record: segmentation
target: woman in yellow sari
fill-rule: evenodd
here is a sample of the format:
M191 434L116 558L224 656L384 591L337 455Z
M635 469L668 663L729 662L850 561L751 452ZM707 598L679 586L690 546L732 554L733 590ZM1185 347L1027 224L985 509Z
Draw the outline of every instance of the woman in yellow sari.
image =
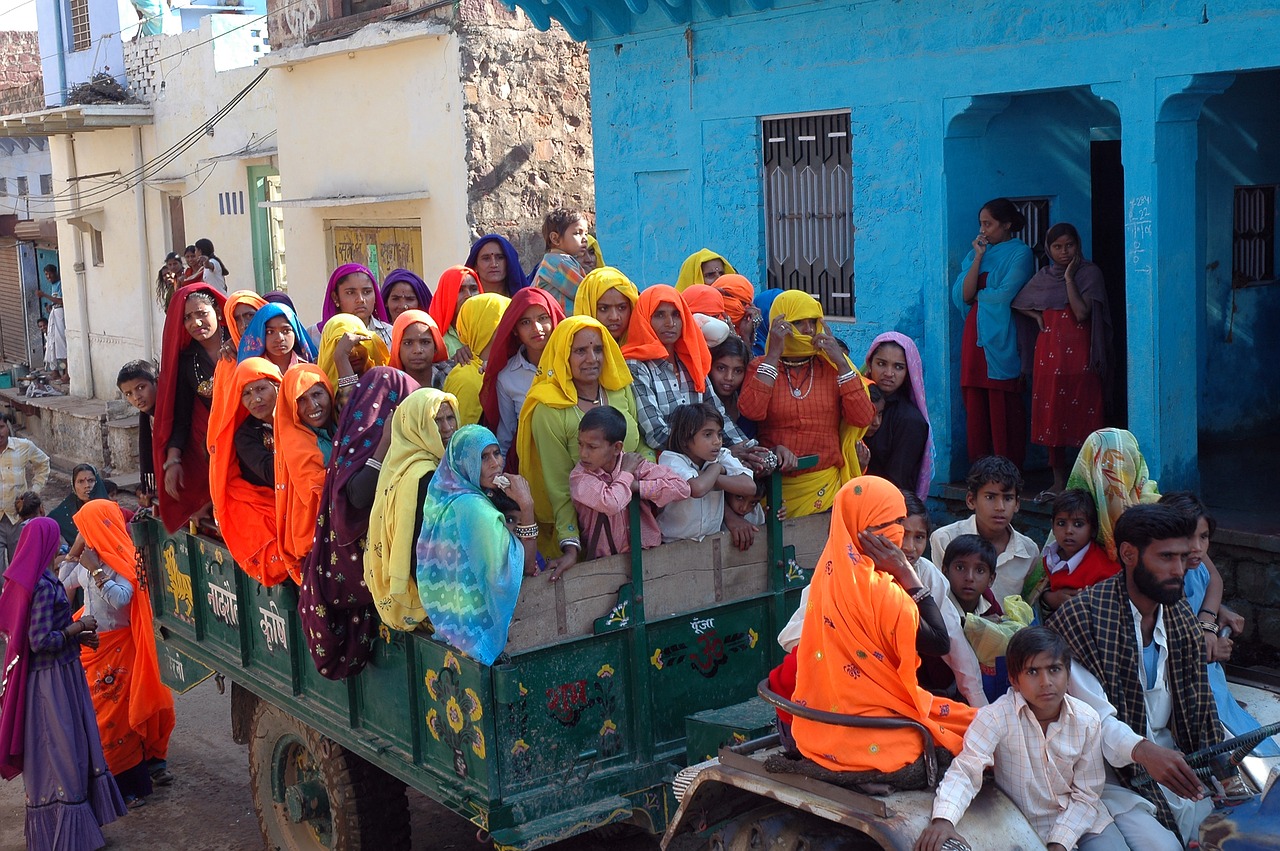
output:
M411 631L427 618L417 589L415 549L423 520L423 507L428 484L443 457L449 439L457 428L456 410L457 400L450 394L424 387L409 394L392 415L390 445L380 467L377 490L370 516L367 545L364 554L364 578L382 622L392 629Z
M483 385L483 372L496 330L511 299L495 294L483 293L467 299L459 309L454 325L460 341L472 354L472 360L451 370L444 384L444 391L457 399L456 412L459 426L479 423L483 411L479 396Z
M540 529L539 545L554 579L578 561L581 548L577 516L569 491L570 473L579 460L578 425L585 413L595 407L610 406L622 413L627 423L624 451L640 452L652 460L652 454L641 439L631 376L618 345L601 322L586 316L571 316L560 323L551 335L541 357L539 371L523 404L515 437L521 474L528 480Z
M574 315L591 317L603 324L619 347L625 343L628 327L639 296L638 288L620 271L612 267L602 266L587 274L580 285L575 298Z
M902 493L888 480L866 475L843 486L836 496L828 540L812 579L800 641L796 651L797 675L794 702L833 713L869 717L902 717L924 724L936 745L958 755L975 710L959 702L936 697L918 685L917 670L921 662L915 642L920 623L919 601L927 599L927 588L900 554L906 510ZM833 771L895 772L916 762L922 755L923 741L913 729L877 729L829 725L795 716L791 731L801 752L818 764Z
M838 488L858 469L855 450L857 437L853 430L863 430L874 420L875 410L860 375L823 324L821 306L811 295L792 289L775 298L770 313L770 330L764 356L751 361L739 395L739 413L758 423L758 439L779 457L779 470L784 473L782 493L789 515L796 518L829 510ZM818 455L817 467L803 472L796 470L799 456Z
M336 314L325 323L322 332L317 364L326 375L335 391L334 400L335 408L340 409L344 405L359 377L370 368L389 365L390 359L389 349L379 335L368 329L363 320L353 314Z
M686 258L681 267L675 287L677 291L682 292L689 287L698 284L714 285L717 279L726 274L736 274L736 269L721 255L708 249L703 248Z

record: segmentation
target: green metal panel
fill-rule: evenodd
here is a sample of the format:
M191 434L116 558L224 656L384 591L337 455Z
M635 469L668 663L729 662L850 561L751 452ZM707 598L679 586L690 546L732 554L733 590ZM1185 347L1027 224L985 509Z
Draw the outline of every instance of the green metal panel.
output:
M187 549L191 565L197 616L198 635L200 639L211 643L227 655L228 661L235 665L244 664L247 660L242 634L243 620L239 595L238 577L241 573L225 549L197 536L187 536Z
M687 739L686 744L687 763L694 764L707 760L716 755L723 746L738 744L767 735L774 730L775 710L757 696L747 701L720 709L705 710L688 716L686 720Z
M508 701L498 703L499 764L504 798L552 782L572 784L598 771L633 762L635 745L630 723L632 706L627 687L632 672L626 635L611 633L525 654L513 660L512 665L495 671L494 678L512 684Z
M212 670L184 653L173 644L162 640L157 640L157 653L162 683L180 695L185 693L213 675Z
M305 662L310 662L309 655L297 640L301 633L297 611L297 592L294 586L287 582L268 589L241 572L239 576L241 587L240 594L248 630L249 666L263 669L263 676L274 679L284 691L292 693L299 689L295 678L293 660L300 652Z
M690 708L718 708L738 703L754 694L756 686L770 669L767 645L772 643L771 636L761 633L761 625L767 615L766 598L669 619L649 626L651 652L648 658L649 696L652 706L652 726L655 745L661 750L683 750L685 718Z
M410 663L408 649L412 637L403 632L393 631L382 625L366 669L354 680L357 703L357 713L362 727L386 742L388 746L396 746L412 759L416 710L410 701L411 683L407 676Z

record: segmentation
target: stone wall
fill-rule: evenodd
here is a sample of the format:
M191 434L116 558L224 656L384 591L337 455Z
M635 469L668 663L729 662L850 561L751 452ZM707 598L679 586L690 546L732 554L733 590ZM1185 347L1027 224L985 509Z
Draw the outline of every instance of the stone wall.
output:
M589 62L585 46L573 41L557 23L548 32L537 32L522 12L511 12L495 0L461 0L455 27L459 32L469 195L468 225L473 239L492 231L508 236L517 248L526 272L535 269L545 250L540 228L546 213L563 205L584 210L595 228L594 166L590 116ZM608 260L608 245L602 247Z
M43 108L43 93L38 38L37 32L11 31L0 31L0 116L38 110Z

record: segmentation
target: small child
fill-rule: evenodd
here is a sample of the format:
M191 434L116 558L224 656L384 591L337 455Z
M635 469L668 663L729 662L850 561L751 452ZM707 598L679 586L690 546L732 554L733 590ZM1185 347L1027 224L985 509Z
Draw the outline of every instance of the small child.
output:
M520 508L517 502L501 490L496 488L484 492L502 515L503 513L505 526L514 534L519 521ZM535 569L530 574L526 568L526 575L537 575L546 570L546 561L541 553L536 553Z
M937 790L930 824L917 841L913 851L940 851L945 847L968 846L955 827L982 786L984 770L993 766L996 785L1014 802L1051 851L1122 851L1129 848L1100 798L1105 778L1100 717L1088 704L1067 694L1072 655L1064 638L1045 628L1034 627L1021 630L1008 642L1008 666L1013 689L992 704L980 709L965 735L963 750L952 762Z
M154 366L146 360L134 360L123 365L117 374L117 385L123 396L139 413L138 452L141 486L146 488L148 492L154 494L156 482L152 452L152 423L154 414L157 386L157 380Z
M659 518L663 542L689 539L698 540L720 531L724 518L724 498L726 493L754 495L756 486L750 471L723 446L723 418L713 404L706 403L677 406L670 416L668 448L659 456L659 464L670 469L689 483L690 498L668 505Z
M1033 540L1013 529L1011 522L1018 510L1022 478L1013 462L1000 456L987 456L974 463L968 473L966 505L975 513L968 518L938 529L932 534L930 554L935 562L943 555L952 539L963 534L977 534L991 543L997 554L998 577L994 583L995 599L1002 602L1007 596L1023 594L1023 585L1040 550Z
M117 483L109 479L104 479L103 483L108 499L117 503L120 507L126 523L132 522L136 513L120 503L121 495L121 489Z
M606 406L592 409L583 416L578 429L579 462L570 473L570 494L578 513L586 558L600 558L630 551L629 505L633 494L640 494L641 540L643 548L651 548L662 543L662 533L655 514L669 504L690 497L689 482L671 470L649 461L637 454L624 452L622 448L628 426L624 417L617 409Z
M950 584L946 599L958 612L962 628L969 614L998 624L1004 621L1004 612L992 590L996 575L997 555L991 543L977 534L958 535L947 547L944 555L942 572ZM981 673L981 687L987 700L993 701L1006 692L1008 685L1005 656L1002 650L1008 639L1007 632L994 629L966 632L966 640L957 652L967 657L971 654ZM972 665L966 662L965 667L971 669Z
M760 479L755 481L755 492L749 496L735 493L726 494L726 508L740 516L743 520L756 526L764 525L767 519L763 503L767 495L769 479Z
M875 414L872 421L866 428L861 438L857 442L856 451L860 469L865 473L869 466L871 458L871 450L865 441L877 433L882 424L885 407L885 395L875 383L867 383L867 392L875 410Z
M43 516L42 500L39 494L34 491L25 491L15 498L15 507L19 520L19 528L35 517Z
M545 217L543 227L543 235L547 253L534 273L533 284L551 293L561 305L566 315L572 315L577 289L585 275L578 258L586 250L589 224L585 214L578 210L557 208Z
M1053 502L1052 513L1053 540L1046 545L1043 552L1044 565L1049 581L1049 590L1042 595L1043 606L1052 612L1081 590L1118 573L1121 567L1108 557L1104 548L1094 543L1098 525L1097 507L1091 496L1083 489L1069 489L1058 495Z

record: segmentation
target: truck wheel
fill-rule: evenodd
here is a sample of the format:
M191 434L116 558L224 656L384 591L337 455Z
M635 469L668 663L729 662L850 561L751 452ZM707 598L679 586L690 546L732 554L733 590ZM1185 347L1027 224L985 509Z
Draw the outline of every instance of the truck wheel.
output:
M267 702L260 701L254 714L249 749L250 773L255 809L266 848L272 851L315 851L322 848L337 851L397 851L410 848L408 804L404 784Z

